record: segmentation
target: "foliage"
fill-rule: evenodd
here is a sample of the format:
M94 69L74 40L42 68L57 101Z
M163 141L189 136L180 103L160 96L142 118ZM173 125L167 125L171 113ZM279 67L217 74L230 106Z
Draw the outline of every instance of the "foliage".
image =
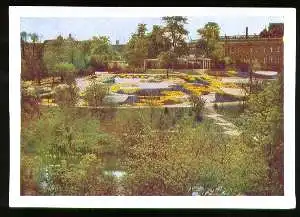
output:
M157 25L153 25L152 32L150 32L148 37L149 39L149 45L148 54L148 58L157 58L158 56L161 52L165 52L169 50L171 45L170 41L168 39L164 34L165 34L165 32L163 28Z
M28 81L23 81L22 79L21 84L21 102L22 118L26 118L24 119L30 118L40 113L39 105L40 97L37 90L32 84L32 82Z
M128 190L127 195L167 195L171 196L180 195L191 195L191 187L211 176L208 172L216 171L218 167L211 163L215 160L211 156L220 144L223 138L219 136L214 137L215 131L206 124L193 129L191 123L186 119L181 122L172 132L168 132L164 126L165 121L170 120L172 112L167 110L161 110L161 115L153 114L153 117L159 117L160 123L160 131L151 130L147 124L147 116L141 114L136 116L128 122L126 122L126 128L121 128L125 131L121 141L124 141L124 148L127 152L128 157L126 158L125 166L128 172L124 184ZM216 138L214 145L210 143L210 136ZM211 182L217 185L216 179L211 178ZM212 147L213 151L205 152ZM197 135L204 135L200 137Z
M223 58L223 47L219 42L220 32L220 28L218 24L214 22L208 22L204 27L197 30L200 36L200 38L197 45L198 49L197 48L198 55L204 55L211 58L218 60L222 60Z
M74 84L70 85L65 84L61 84L57 86L56 86L54 90L54 97L55 103L59 105L60 106L72 106L76 104L78 100L79 96L78 89Z
M35 191L34 194L41 195L113 195L115 192L114 181L109 177L104 176L102 160L104 147L116 144L113 139L98 131L99 126L99 122L90 116L83 113L77 113L80 111L70 110L51 109L44 113L40 119L34 121L26 128L22 128L22 149L21 176L22 180L21 185L24 194L28 194L28 191Z
M163 68L171 68L172 64L176 62L176 57L175 53L171 51L166 51L168 52L161 52L158 57L160 64Z
M194 95L190 95L189 100L191 102L192 106L192 110L194 113L196 120L202 120L202 114L205 104L205 100L200 96Z
M176 57L179 57L188 53L188 49L187 44L185 40L188 34L188 32L184 27L185 24L187 24L187 19L186 17L178 16L165 16L167 17L162 17L162 21L164 22L165 26L165 36L169 38L171 45L171 50L175 53Z
M268 181L266 185L265 194L272 195L276 194L277 195L283 194L283 88L282 77L265 85L264 90L256 93L252 93L247 104L248 108L244 117L243 131L243 135L246 144L247 144L255 149L263 150L264 154L264 158L268 166Z
M65 81L67 84L71 84L75 82L75 73L76 69L74 65L69 63L59 63L54 66L54 70L61 76L61 80Z
M145 34L146 30L146 26L144 24L138 24L140 25L138 28L137 33L132 34L131 38L127 44L125 50L125 57L129 65L130 66L139 67L143 67L144 59L146 59L148 55L148 50L149 42ZM143 29L139 29L143 26L141 25L144 25ZM143 32L138 32L141 31Z
M103 104L103 100L106 95L108 94L108 90L109 90L107 86L103 84L94 81L86 88L84 98L88 103L91 106L99 106Z

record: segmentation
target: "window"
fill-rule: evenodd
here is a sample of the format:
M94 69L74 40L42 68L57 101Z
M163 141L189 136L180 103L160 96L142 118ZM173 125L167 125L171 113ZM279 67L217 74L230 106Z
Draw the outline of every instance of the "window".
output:
M280 46L277 47L277 52L280 52Z

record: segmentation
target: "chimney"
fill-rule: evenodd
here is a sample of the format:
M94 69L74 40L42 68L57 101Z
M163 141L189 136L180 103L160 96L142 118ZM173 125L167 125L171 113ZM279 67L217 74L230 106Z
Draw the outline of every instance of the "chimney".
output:
M248 27L246 27L246 38L248 38Z

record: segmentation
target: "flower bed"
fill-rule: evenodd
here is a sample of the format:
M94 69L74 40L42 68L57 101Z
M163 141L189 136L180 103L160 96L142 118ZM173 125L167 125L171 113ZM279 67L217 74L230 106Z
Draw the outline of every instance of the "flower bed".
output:
M169 105L182 103L182 99L178 98L178 93L176 94L171 94L159 96L139 96L138 99L139 99L137 103L134 104L136 105L152 105L156 106L163 105ZM175 92L181 92L179 91L174 91ZM169 92L173 92L173 91L169 91ZM182 94L184 95L183 92Z
M209 91L208 87L203 86L199 86L187 83L183 84L182 86L189 94L200 95L209 93Z
M133 84L115 84L110 87L110 92L124 94L133 94L139 91L140 89L140 88Z
M162 91L162 94L166 96L173 97L180 97L186 95L181 91Z

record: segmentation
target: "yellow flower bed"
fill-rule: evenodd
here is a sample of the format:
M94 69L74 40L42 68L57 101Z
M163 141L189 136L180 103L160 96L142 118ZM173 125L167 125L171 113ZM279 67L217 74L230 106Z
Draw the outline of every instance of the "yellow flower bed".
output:
M201 86L197 86L190 84L186 83L182 85L184 86L183 87L188 90L192 92L192 94L199 95L200 95L204 92L208 91L209 90L205 87Z
M126 88L122 89L121 87L120 91L121 90L126 94L131 94L135 93L141 89L137 87L129 87L131 88Z
M167 96L174 97L178 97L186 95L182 92L180 91L179 91L162 91L162 94Z
M155 98L150 96L150 97L143 96L138 98L140 99L138 103L135 103L135 105L149 105L158 106L167 104L171 104L169 103L172 102L172 104L176 104L181 103L181 100L173 96L163 96L155 97Z
M224 84L219 80L212 76L206 74L202 74L201 78L202 76L202 80L203 79L209 82L210 83L209 87L209 91L218 92L220 91L220 88L224 87Z
M114 84L116 85L112 85L110 88L110 91L113 92L117 92L121 89L121 85L117 84Z
M156 106L164 105L163 101L161 100L147 99L140 99L140 102L138 103L141 103L145 105L149 105Z
M115 84L110 87L110 92L114 92L115 93L119 91L123 91L126 94L132 94L138 91L139 89L140 91L140 88L133 84Z

